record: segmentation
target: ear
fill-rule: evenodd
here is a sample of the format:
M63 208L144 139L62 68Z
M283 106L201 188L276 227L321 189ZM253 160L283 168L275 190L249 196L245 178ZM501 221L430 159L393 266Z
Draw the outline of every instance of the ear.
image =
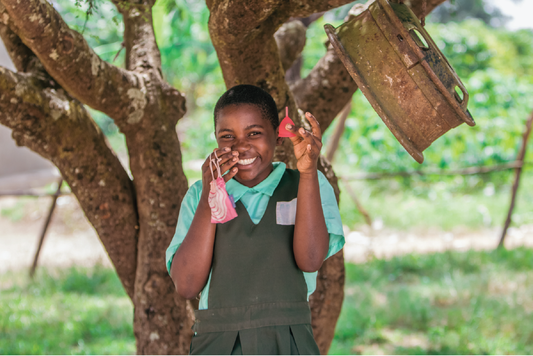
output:
M279 128L280 127L276 128L276 146L281 146L283 142L283 137L279 137Z

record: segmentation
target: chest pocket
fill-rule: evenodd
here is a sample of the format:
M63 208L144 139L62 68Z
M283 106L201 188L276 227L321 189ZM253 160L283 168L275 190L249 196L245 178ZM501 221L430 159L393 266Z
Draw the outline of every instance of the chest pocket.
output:
M293 200L286 202L281 201L277 202L276 209L276 223L279 225L295 225L295 221L297 204L297 198L294 198Z

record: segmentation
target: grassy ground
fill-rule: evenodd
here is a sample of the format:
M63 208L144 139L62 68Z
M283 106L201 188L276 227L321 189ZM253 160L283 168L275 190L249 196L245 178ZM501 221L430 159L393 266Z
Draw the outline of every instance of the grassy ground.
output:
M458 227L474 230L487 227L503 226L509 207L511 187L514 177L512 172L494 174L494 177L473 176L464 178L460 176L444 181L433 181L425 182L416 177L407 183L396 180L388 179L380 181L358 181L350 183L362 204L374 220L382 221L384 226L402 230L417 228L437 228L448 231ZM515 208L513 214L513 225L533 224L533 171L529 170L522 175ZM363 217L356 209L344 186L341 184L341 193L340 210L343 223L352 229L364 223Z
M517 249L509 251L477 252L472 251L464 253L452 252L429 255L410 255L395 258L389 261L374 260L362 265L347 265L346 296L330 354L533 354L533 250Z
M481 252L451 252L429 255L410 255L395 258L389 261L374 260L362 265L347 264L346 297L330 353L335 354L375 353L424 354L533 354L533 250L521 248L509 251ZM0 354L134 354L135 348L132 326L132 306L113 270L97 266L93 268L73 268L61 270L41 269L33 283L28 282L26 272L11 272L0 275Z
M0 297L2 304L0 311L0 354L135 354L135 346L132 326L133 314L132 305L113 270L97 266L93 268L73 268L61 270L40 269L33 283L28 282L27 271L6 273L0 276Z

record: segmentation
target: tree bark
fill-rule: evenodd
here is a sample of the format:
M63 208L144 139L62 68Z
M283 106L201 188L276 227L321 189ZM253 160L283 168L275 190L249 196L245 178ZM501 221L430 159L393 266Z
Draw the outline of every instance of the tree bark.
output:
M100 59L88 45L82 35L71 29L48 2L39 0L0 0L0 33L19 72L15 73L0 67L0 123L10 127L18 144L26 146L50 160L58 167L102 241L135 308L134 325L138 354L187 353L191 337L192 305L178 297L165 268L164 252L173 235L181 201L187 189L187 181L182 168L181 155L175 125L185 112L185 98L162 78L160 54L153 33L152 12L153 0L113 1L123 16L125 25L126 69L119 68ZM304 18L345 4L350 0L308 0L251 2L243 0L207 0L211 14L209 28L227 87L243 83L255 84L271 93L277 103L280 117L284 117L284 107L289 105L291 118L303 125L298 108L313 112L325 130L356 89L339 60L329 51L309 75L289 88L286 82L284 69L297 59L302 46L287 46L282 60L274 34L289 18ZM322 353L327 353L342 302L344 274L342 252L327 260L319 272L316 291L311 300L314 331ZM108 114L125 135L129 152L132 181L106 142L105 138L82 104ZM287 140L275 157L295 167L292 144ZM335 176L328 162L322 158L319 167L333 184L338 199L339 191ZM294 35L281 36L289 43L301 44L304 33L296 24ZM427 12L443 0L428 0ZM415 9L423 0L414 1Z
M179 143L174 127L185 111L185 100L182 94L162 80L159 55L153 32L150 2L138 3L116 2L125 17L126 71L101 60L89 47L80 34L70 29L50 4L36 0L21 1L1 0L7 12L2 18L13 30L59 85L55 92L60 94L33 104L43 110L54 107L54 100L66 108L65 91L86 104L109 115L125 135L129 151L131 170L134 178L133 183L121 167L130 193L130 208L135 219L125 226L112 217L125 213L125 208L111 209L112 205L125 199L116 194L97 195L110 187L109 177L114 171L101 161L107 157L105 152L96 151L88 144L97 142L92 136L100 135L101 143L105 140L88 115L80 115L83 108L76 99L69 103L71 111L77 114L76 118L85 118L85 127L74 121L69 125L43 128L43 139L27 142L28 128L11 121L10 127L15 127L14 135L23 144L38 152L53 148L43 140L55 137L63 144L64 136L69 136L69 150L81 151L92 166L80 166L79 160L68 161L62 152L54 151L44 155L57 165L73 189L90 221L94 225L110 255L116 250L112 241L121 242L116 238L130 230L134 232L129 242L133 251L120 247L118 254L132 266L134 278L124 278L122 265L113 261L122 280L129 281L127 290L133 298L135 313L134 327L138 353L187 353L191 335L190 327L192 322L190 305L175 295L174 288L166 270L164 252L173 235L180 204L187 189L187 182L182 169ZM22 117L35 108L18 105ZM117 234L100 220L112 224L121 233ZM17 82L5 90L15 93ZM8 105L11 98L4 96L3 104ZM89 200L94 206L84 206L83 200ZM106 243L105 237L109 234L115 238ZM98 173L105 174L105 179L97 179ZM44 112L53 118L57 114ZM8 79L14 73L6 73ZM104 145L114 158L119 163L110 150ZM94 166L97 172L89 170ZM22 132L18 137L17 128ZM86 198L83 194L94 195Z
M281 24L291 17L305 17L324 8L315 8L310 13L299 8L291 10L288 2L278 5L277 9L273 6L263 11L249 10L243 14L243 6L239 2L219 1L207 3L211 13L209 24L209 31L220 62L225 82L228 88L238 84L254 84L269 92L277 103L280 119L285 116L284 107L288 105L290 117L297 123L304 124L294 100L293 95L286 82L283 68L292 63L299 53L299 48L290 52L286 50L285 43L302 43L299 39L292 40L282 32L277 36L285 58L283 66L274 34ZM314 333L321 352L326 354L332 340L336 322L342 305L344 281L344 269L342 252L337 257L328 259L320 270L316 290L311 299ZM295 161L291 141L285 140L283 146L277 150L276 159L287 163L289 167L295 168ZM334 179L332 183L338 194L338 186L331 167L326 162L321 160L321 168L327 170L327 176ZM237 26L235 21L226 21L229 17L242 19ZM292 35L301 37L303 31L293 30ZM283 32L290 32L283 28Z
M138 100L135 119L117 123L119 127L125 134L130 158L130 166L136 191L140 230L138 248L134 303L135 307L134 322L134 330L137 342L137 353L142 354L150 354L187 353L190 342L192 321L191 309L183 298L177 296L165 265L164 252L168 246L174 233L180 204L188 188L187 181L182 166L179 142L174 128L178 120L185 113L184 98L177 90L170 87L162 78L160 54L156 44L152 21L152 11L153 1L130 2L121 1L116 3L118 9L123 15L125 26L124 41L126 49L126 68L142 78L143 86L131 96L133 100Z
M78 200L88 219L94 227L106 249L128 294L132 298L135 272L135 260L130 257L136 255L137 218L134 189L128 176L117 158L109 148L103 135L84 108L77 100L70 98L63 90L49 87L34 77L14 73L0 66L0 87L2 95L0 101L0 123L13 129L13 137L18 145L27 147L53 162L57 166Z

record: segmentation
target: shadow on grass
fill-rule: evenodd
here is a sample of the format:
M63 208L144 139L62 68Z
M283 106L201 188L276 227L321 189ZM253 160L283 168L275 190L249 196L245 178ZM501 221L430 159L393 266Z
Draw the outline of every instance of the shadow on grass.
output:
M533 300L533 249L520 248L513 250L503 250L487 252L450 252L427 255L413 255L396 257L390 260L373 260L361 265L347 264L345 298L342 312L337 325L334 341L330 350L331 354L501 354L533 354Z

